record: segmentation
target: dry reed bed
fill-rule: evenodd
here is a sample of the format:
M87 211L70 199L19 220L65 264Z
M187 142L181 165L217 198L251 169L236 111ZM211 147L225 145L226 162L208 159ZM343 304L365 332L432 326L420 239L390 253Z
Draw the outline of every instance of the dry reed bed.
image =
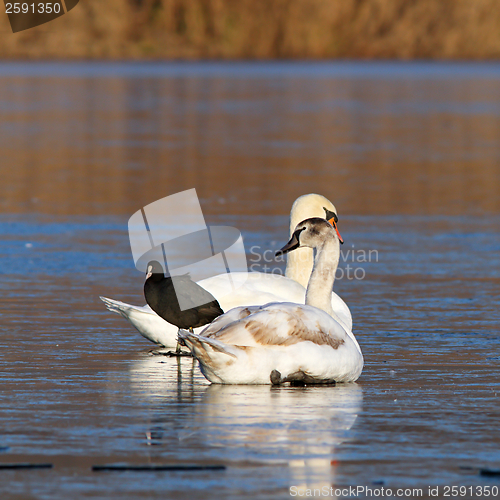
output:
M191 59L344 58L375 58L492 59L500 56L500 2L496 0L81 0L78 6L66 15L48 24L16 34L11 33L6 14L0 17L0 58L74 58Z

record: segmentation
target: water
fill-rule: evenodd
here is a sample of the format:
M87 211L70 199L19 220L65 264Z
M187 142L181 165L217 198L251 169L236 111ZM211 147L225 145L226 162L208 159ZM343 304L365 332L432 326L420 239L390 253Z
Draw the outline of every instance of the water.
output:
M499 190L500 66L495 64L235 64L0 64L0 143L2 154L0 193L0 322L1 406L0 463L52 463L53 469L0 470L2 497L9 498L232 498L289 498L291 492L334 487L422 488L425 499L430 485L500 486L499 479L480 476L480 468L500 469L499 396L500 213ZM281 263L264 261L263 250L279 248L287 240L287 214L295 197L308 192L321 192L337 205L343 238L343 276L334 287L351 307L355 333L365 355L365 368L358 383L330 388L211 387L190 359L176 360L149 352L154 348L121 318L106 311L99 294L142 305L142 277L132 266L126 223L129 216L144 205L169 194L196 186L208 222L234 225L242 231L251 268L281 270ZM117 463L225 465L225 471L93 472L91 466Z

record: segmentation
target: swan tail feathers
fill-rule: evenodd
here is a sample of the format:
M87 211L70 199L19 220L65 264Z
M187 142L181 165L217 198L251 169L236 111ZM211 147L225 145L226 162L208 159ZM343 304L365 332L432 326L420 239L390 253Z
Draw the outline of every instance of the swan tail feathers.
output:
M195 357L199 359L207 355L210 357L210 354L217 353L223 354L237 359L237 349L234 347L223 343L214 339L200 336L200 335L181 329L179 332L179 339L187 345Z
M122 302L107 298L107 297L100 296L99 298L103 301L109 311L119 314L123 314L123 310L127 308L126 304Z
M126 318L128 318L130 314L135 312L139 313L154 314L152 310L146 310L146 307L140 306L136 306L112 299L106 297L100 296L99 298L103 301L109 311L119 314Z

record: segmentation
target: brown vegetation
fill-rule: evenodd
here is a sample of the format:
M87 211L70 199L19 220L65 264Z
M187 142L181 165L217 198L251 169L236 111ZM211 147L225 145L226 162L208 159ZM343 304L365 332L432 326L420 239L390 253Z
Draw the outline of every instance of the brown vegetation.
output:
M496 0L80 0L79 5L67 14L45 25L15 34L11 34L7 15L0 16L0 31L2 35L0 58L105 58L228 59L244 58L255 59L278 58L415 58L490 59L500 57L500 2Z

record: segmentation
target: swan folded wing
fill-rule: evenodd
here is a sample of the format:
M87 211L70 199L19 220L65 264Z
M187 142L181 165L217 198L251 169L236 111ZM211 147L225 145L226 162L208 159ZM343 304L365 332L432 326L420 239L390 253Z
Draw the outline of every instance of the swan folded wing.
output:
M236 307L228 311L223 315L217 318L200 333L203 337L216 338L217 333L231 324L245 318L254 312L261 309L262 306L242 306L240 307Z
M244 286L237 287L234 293L227 294L227 275L216 276L199 281L198 284L207 290L217 298L222 307L226 311L244 304L260 305L275 302L289 302L299 304L304 304L306 291L304 287L292 279L279 275L260 273L248 273L245 279L241 276L245 273L231 273L235 282L244 281ZM352 330L352 317L349 309L342 298L332 291L332 308L347 330Z
M305 290L301 285L290 279L282 276L262 273L231 273L227 275L218 276L199 281L198 284L207 290L216 297L224 310L228 310L248 304L255 305L261 305L273 302L284 302L305 303ZM234 283L239 283L244 282L244 286L237 286L233 292L228 294L227 290L228 286L227 277L231 277Z
M240 316L246 309L250 311L246 317L237 319L237 314L222 327L222 318L210 325L210 332L205 331L201 334L231 345L260 347L265 346L287 346L307 341L320 345L326 345L336 349L345 342L346 335L343 328L325 312L313 307L284 303L275 303L255 308L240 308ZM221 321L221 328L217 328L217 321Z

